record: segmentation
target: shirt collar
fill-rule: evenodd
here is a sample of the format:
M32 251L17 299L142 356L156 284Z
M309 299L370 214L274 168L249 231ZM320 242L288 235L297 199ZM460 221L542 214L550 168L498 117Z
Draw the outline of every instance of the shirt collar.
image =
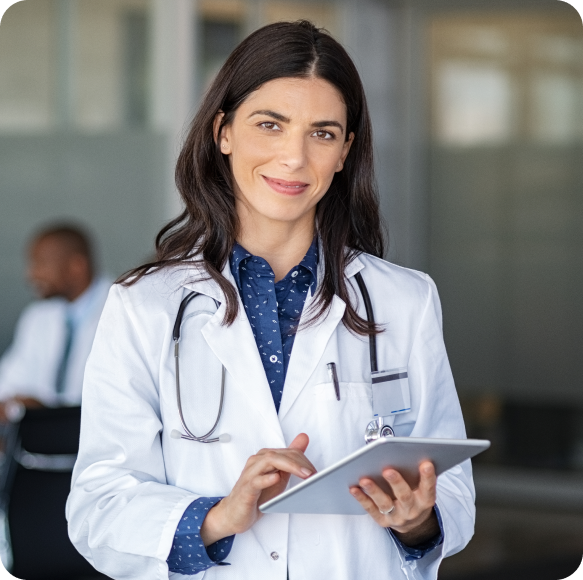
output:
M236 241L230 256L230 268L238 288L241 289L240 274L240 266L253 256L238 243ZM317 282L317 273L319 257L318 246L318 239L315 235L312 243L304 257L298 265L304 267L312 273L314 287Z
M312 243L299 265L305 267L312 273L313 277L313 283L315 287L317 283L317 274L319 258L318 245L318 237L314 236Z
M240 271L240 265L248 259L254 257L239 244L236 241L235 243L230 256L230 266L231 272L235 280L237 287L241 290Z
M94 279L86 290L78 297L67 305L67 318L76 326L80 323L91 310L98 291L98 280Z

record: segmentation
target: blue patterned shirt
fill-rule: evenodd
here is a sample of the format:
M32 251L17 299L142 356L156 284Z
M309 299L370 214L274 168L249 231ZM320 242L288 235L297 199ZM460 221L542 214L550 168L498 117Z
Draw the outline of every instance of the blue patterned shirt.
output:
M252 255L236 242L230 257L230 267L249 321L265 371L276 409L279 410L286 375L294 341L296 328L310 287L315 291L317 280L318 253L317 238L315 238L301 262L291 270L283 279L276 283L274 273L267 261L260 257ZM210 498L202 497L194 501L186 510L177 529L168 562L170 572L177 572L186 575L194 575L216 565L228 565L223 561L228 555L233 545L234 535L223 539L205 548L199 533L206 513L223 498L217 497ZM441 534L424 545L413 548L403 545L388 528L389 533L406 554L406 560L419 559L443 542L443 528L439 511L436 507Z
M249 320L277 410L280 406L285 378L295 337L296 328L310 287L315 289L317 281L318 246L315 238L300 264L291 269L285 277L276 283L275 274L265 259L252 255L236 243L231 255L230 266Z
M205 517L209 510L223 498L221 497L200 497L189 505L185 511L177 528L169 557L167 561L170 572L186 575L193 575L203 571L215 565L229 565L221 560L227 557L232 547L234 536L224 538L205 548L200 535L200 530Z

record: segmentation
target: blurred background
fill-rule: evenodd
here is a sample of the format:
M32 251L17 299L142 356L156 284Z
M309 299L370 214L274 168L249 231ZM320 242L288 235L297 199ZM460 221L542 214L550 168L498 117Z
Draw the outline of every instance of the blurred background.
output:
M464 552L443 561L440 580L557 580L570 575L579 566L583 552L583 154L583 24L574 8L556 0L321 0L27 0L10 7L0 25L0 353L9 345L19 312L33 297L24 280L26 242L40 224L65 218L86 224L98 242L101 268L114 277L150 257L156 232L180 207L173 183L173 166L186 125L204 91L231 50L247 34L268 22L305 18L327 28L349 51L363 76L373 120L382 210L390 232L389 260L428 272L436 281L443 302L445 339L470 436L491 438L493 448L475 461L478 515L475 537Z

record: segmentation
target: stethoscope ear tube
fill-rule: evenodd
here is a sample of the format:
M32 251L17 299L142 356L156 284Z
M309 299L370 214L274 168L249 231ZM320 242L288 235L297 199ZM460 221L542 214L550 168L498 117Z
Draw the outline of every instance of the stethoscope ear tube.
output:
M191 291L182 301L179 308L173 329L172 337L174 342L177 343L180 339L181 327L182 321L184 314L186 308L192 299L198 295L199 293L195 291Z
M374 325L375 323L374 315L371 300L366 286L360 272L357 272L354 276L358 285L363 298L367 319L370 324ZM376 334L370 334L369 337L370 363L371 369L371 373L378 371L376 340Z

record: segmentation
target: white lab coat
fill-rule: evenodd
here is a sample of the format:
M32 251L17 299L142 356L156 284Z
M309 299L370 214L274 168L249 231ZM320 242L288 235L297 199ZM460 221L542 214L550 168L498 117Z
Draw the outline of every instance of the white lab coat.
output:
M0 360L0 402L15 396L26 396L35 398L48 406L74 406L80 404L85 366L93 341L101 313L107 297L111 282L104 278L99 278L72 304L61 298L57 298L35 301L24 309L17 323L13 342ZM76 328L65 375L64 390L60 395L56 393L55 384L58 368L63 356L66 330L65 321L67 308L72 307L82 308Z
M187 506L199 496L227 496L249 457L262 448L286 447L300 431L311 437L306 455L319 470L363 446L364 427L372 418L369 342L348 332L341 322L346 304L335 296L328 315L315 326L300 330L295 338L278 415L243 304L233 325L223 327L224 299L217 285L192 267L147 276L132 287L113 286L104 310L86 370L80 451L67 508L70 536L77 549L99 570L116 579L154 580L188 578L168 571L166 562L179 520ZM391 537L368 516L265 515L250 530L236 537L226 566L213 567L195 578L222 579L285 580L288 568L290 580L354 580L358 578L435 579L440 559L461 550L472 536L474 523L474 491L469 461L438 477L437 503L443 516L445 543L419 561L408 563ZM380 369L408 367L412 411L390 418L398 436L464 438L466 433L442 337L440 302L433 282L428 276L364 254L350 264L345 273L359 297L353 275L360 270L368 287L377 320L387 327L377 340ZM172 330L181 299L192 289L202 293L188 306L181 342L181 371L183 406L187 423L194 434L204 434L215 421L219 399L221 362L227 370L224 410L217 433L230 433L232 442L207 444L171 439L170 432L181 428L176 402ZM336 361L342 398L337 402L325 363ZM207 309L211 313L194 317L191 313ZM234 283L228 265L222 273ZM223 303L217 312L212 297ZM365 315L361 299L358 312Z

